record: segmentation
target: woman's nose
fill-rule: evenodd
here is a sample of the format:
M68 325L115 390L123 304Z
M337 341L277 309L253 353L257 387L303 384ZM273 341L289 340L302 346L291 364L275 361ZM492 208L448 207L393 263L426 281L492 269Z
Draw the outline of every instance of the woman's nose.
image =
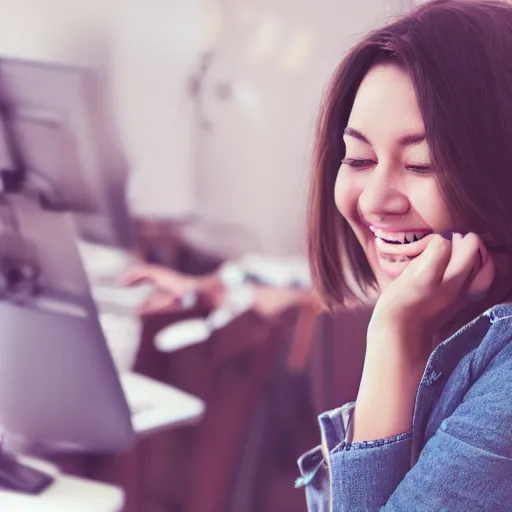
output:
M375 168L368 176L363 185L359 199L359 209L364 217L368 220L377 219L381 219L388 216L401 216L408 212L410 208L410 203L406 193L401 185L400 181L391 172L386 172L382 169Z

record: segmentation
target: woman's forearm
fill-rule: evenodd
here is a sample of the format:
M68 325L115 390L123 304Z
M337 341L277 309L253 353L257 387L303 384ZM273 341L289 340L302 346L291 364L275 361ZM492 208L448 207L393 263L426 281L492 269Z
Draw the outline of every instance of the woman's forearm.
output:
M364 368L353 417L353 442L368 441L387 438L407 432L411 429L416 395L429 353L412 353L409 349L413 346L418 347L418 334L409 334L401 333L389 328L377 330L378 338L372 334L368 339ZM412 343L411 336L415 338Z

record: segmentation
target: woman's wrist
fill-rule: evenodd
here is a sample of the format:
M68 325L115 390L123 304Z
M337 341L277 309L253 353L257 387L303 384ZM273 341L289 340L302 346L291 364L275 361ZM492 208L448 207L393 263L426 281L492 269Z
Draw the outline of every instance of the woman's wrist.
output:
M403 330L383 326L369 335L362 378L354 412L354 431L353 442L367 441L386 438L409 431L411 427L417 389L427 360L409 347L424 343L421 334L408 329Z
M390 318L378 318L372 317L369 324L367 332L367 355L371 355L374 352L382 356L392 357L397 361L401 361L404 365L415 366L413 367L424 365L430 356L434 334L423 322L412 320L408 322L396 321Z
M371 382L363 383L357 398L354 413L354 429L353 442L367 441L386 438L407 432L411 429L416 395L421 376L424 368L414 368L398 369L389 367L385 371L379 372ZM381 364L387 364L385 360Z

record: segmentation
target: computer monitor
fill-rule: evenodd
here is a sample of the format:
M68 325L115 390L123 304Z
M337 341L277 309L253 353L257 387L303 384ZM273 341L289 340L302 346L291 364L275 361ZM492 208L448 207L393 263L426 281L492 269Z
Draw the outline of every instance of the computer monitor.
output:
M117 247L131 247L135 238L126 196L128 166L115 128L114 117L110 109L104 72L93 68L0 58L0 97L2 116L8 125L1 126L2 134L10 138L11 149L0 146L0 167L11 168L15 165L22 166L26 172L32 187L46 191L45 199L49 207L72 211L81 237L89 241Z
M105 170L119 163L119 156L112 148L113 133L108 122L108 112L100 97L94 70L0 59L0 323L2 330L0 341L0 427L4 433L2 446L53 451L124 451L135 438L129 408L98 320L96 308L76 245L76 231L72 215L97 211L102 205Z
M75 451L114 452L128 450L135 437L130 412L111 356L98 320L98 315L75 242L76 233L71 215L42 210L32 200L21 197L11 197L8 204L0 205L0 215L9 209L16 218L17 232L3 224L0 228L0 272L5 272L5 259L27 260L37 267L36 278L31 289L8 295L0 287L0 323L2 330L0 341L0 424L6 445L17 451L44 452Z

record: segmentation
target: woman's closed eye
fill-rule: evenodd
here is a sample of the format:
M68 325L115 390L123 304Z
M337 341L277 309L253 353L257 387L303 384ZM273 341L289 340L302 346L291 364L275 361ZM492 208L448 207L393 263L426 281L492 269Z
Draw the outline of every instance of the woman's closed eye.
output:
M416 173L419 174L430 174L434 171L432 165L428 164L410 164L406 166L406 169Z
M377 163L374 159L356 158L347 158L342 159L341 163L350 167L358 169L366 169L376 165ZM426 164L413 163L404 165L407 170L408 170L418 174L429 174L433 172L433 168L431 164Z
M357 168L365 168L370 167L376 165L376 161L371 159L355 158L344 158L341 163L350 167Z

